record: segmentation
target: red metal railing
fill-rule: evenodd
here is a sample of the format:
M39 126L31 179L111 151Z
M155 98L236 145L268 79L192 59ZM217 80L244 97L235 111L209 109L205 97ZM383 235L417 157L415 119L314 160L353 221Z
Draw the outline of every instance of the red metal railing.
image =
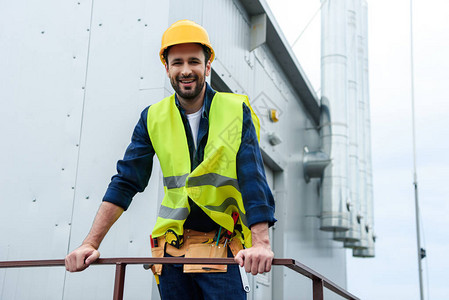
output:
M116 269L114 289L113 300L123 300L124 285L126 266L129 264L182 264L226 264L228 265L237 264L233 258L188 258L167 257L163 258L102 258L96 261L93 265L97 264L116 265ZM283 265L311 279L313 283L313 300L323 300L324 287L346 299L353 300L359 300L359 299L320 274L293 259L278 259L274 258L272 265ZM66 264L62 258L58 260L40 260L18 261L0 261L0 268L38 267L63 266Z

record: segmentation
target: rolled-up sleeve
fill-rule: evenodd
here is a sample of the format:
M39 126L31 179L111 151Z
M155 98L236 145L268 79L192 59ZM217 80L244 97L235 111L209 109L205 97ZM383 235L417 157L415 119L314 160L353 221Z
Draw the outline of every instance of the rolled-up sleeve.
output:
M273 196L266 179L264 167L255 128L252 121L250 109L243 103L243 124L241 145L237 155L237 173L239 186L242 196L246 212L246 215L249 227L260 222L268 222L271 227L276 221L274 215L275 205Z
M117 162L117 174L113 176L102 201L110 202L119 206L126 211L136 193L144 191L148 183L151 174L153 163L153 157L155 152L148 134L147 127L147 120L148 106L141 114L140 118L134 129L131 142L127 148L123 158Z

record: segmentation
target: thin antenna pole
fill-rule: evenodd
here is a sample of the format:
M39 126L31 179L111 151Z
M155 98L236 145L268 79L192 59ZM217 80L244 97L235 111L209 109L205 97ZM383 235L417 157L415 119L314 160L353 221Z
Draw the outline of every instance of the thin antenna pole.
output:
M418 197L418 184L416 162L416 140L415 117L415 112L414 89L414 62L413 39L413 0L410 0L410 42L411 64L411 95L412 117L412 126L413 148L413 180L415 200L415 215L416 221L417 243L417 247L419 274L420 295L420 299L424 300L423 286L422 269L421 243L420 236L419 204Z
M322 7L327 1L327 0L322 1L322 2L320 6L309 21L303 29L299 35L292 44L291 47L293 48L295 45L299 40L303 34L315 18L316 16L320 11Z

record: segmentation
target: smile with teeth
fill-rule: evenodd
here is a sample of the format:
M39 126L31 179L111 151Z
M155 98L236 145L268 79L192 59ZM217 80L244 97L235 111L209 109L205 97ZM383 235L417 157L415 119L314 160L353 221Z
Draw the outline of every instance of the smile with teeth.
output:
M195 80L193 78L189 79L183 79L179 80L182 82L180 83L187 84L191 83Z

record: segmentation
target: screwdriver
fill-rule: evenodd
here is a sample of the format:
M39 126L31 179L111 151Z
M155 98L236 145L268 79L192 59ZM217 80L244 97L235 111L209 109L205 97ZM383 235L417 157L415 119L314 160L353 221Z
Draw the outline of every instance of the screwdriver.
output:
M224 237L225 235L225 241L224 246L225 248L227 244L232 235L232 232L228 230L225 234ZM238 220L239 214L238 212L233 212L231 216L232 216L234 223L234 228Z

